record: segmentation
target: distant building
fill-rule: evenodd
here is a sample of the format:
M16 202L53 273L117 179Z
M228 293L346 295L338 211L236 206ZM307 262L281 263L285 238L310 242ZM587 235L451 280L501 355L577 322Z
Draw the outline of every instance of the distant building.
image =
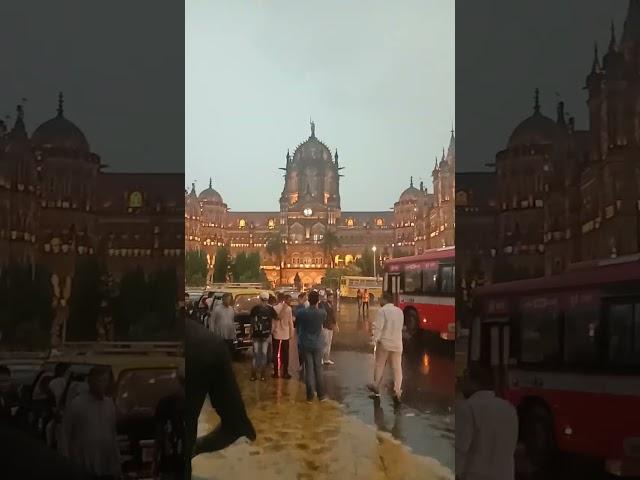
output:
M320 283L328 268L348 265L360 258L365 250L377 246L376 259L381 264L384 259L398 254L407 255L416 253L417 237L424 237L417 233L423 219L428 219L434 202L434 194L428 194L422 185L420 189L413 187L413 180L395 205L393 211L377 211L355 212L342 210L340 191L341 166L338 151L332 153L326 145L315 136L315 124L311 123L311 135L297 146L292 155L289 150L285 157L284 175L285 181L280 197L280 212L231 212L220 195L214 190L210 181L209 188L197 195L193 184L190 192L185 192L185 249L190 250L200 249L207 253L212 268L216 250L223 245L229 247L232 254L255 251L260 253L263 267L272 283L293 284L297 274L304 285ZM275 238L279 238L284 247L280 265L276 257L267 253L267 244ZM328 235L336 237L336 247L325 241Z
M496 233L494 280L499 281L551 275L564 271L571 263L613 257L640 252L640 109L640 92L637 72L640 67L640 2L630 0L621 40L617 39L613 25L607 51L601 60L596 46L590 71L586 77L586 89L588 93L589 124L587 130L577 130L573 118L566 118L564 103L558 102L555 120L541 112L538 89L535 93L533 113L514 129L505 148L496 155L495 166L497 196ZM465 235L459 230L461 241L467 242Z

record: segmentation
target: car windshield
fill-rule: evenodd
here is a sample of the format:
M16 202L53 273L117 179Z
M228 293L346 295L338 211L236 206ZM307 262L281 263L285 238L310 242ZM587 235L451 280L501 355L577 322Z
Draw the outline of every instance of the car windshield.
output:
M122 415L147 416L153 416L160 399L176 391L179 385L176 368L149 368L143 369L127 370L121 373L115 397L115 402L118 413Z
M234 305L236 313L249 313L254 306L260 304L260 299L258 294L240 294L235 296L235 300Z

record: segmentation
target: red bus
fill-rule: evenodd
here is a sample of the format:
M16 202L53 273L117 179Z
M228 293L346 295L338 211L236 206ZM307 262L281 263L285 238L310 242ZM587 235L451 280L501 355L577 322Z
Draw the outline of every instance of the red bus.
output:
M520 440L532 465L543 472L558 451L600 459L609 473L621 476L640 474L640 255L591 263L555 276L490 285L477 289L475 293L476 307L470 331L469 362L489 365L494 373L497 392L517 408L520 421Z
M396 305L404 311L407 336L413 337L421 330L436 334L441 338L447 340L455 340L455 247L445 247L445 248L428 251L420 255L390 259L385 262L385 272L383 288L394 295Z

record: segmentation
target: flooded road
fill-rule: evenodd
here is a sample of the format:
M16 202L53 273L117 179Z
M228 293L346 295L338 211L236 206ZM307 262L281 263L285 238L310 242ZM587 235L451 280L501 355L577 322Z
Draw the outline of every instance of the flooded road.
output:
M295 377L289 380L268 378L265 382L249 382L250 359L248 355L233 365L249 415L257 431L257 440L252 443L240 441L223 451L199 456L193 461L194 479L252 478L259 474L261 480L343 479L382 480L453 480L454 448L452 407L454 378L453 351L417 343L406 348L403 357L403 406L394 410L390 394L383 388L379 400L372 398L365 386L373 379L373 355L367 319L359 318L355 305L343 305L339 314L340 331L335 333L332 354L335 365L325 366L324 371L330 402L307 404L304 384ZM209 432L220 420L207 401L199 419L199 435ZM295 373L299 367L293 354L290 372ZM388 371L383 384L391 383L392 378ZM372 307L369 319L373 318L376 310Z

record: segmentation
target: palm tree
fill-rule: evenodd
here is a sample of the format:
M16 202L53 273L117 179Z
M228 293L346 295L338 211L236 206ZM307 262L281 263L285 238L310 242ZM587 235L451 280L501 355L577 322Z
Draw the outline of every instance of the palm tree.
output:
M280 285L282 285L283 281L282 263L286 248L279 233L276 233L271 236L267 242L266 247L267 252L272 256L276 257L279 267Z
M324 251L325 255L328 255L330 259L331 268L334 268L334 256L333 254L336 248L340 247L340 243L339 239L336 234L332 231L326 231L323 239Z

